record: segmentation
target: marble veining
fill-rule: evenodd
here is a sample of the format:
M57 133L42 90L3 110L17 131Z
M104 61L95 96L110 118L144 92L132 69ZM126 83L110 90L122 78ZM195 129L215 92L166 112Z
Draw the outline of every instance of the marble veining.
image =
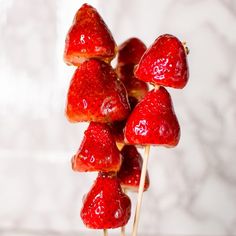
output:
M149 168L151 188L144 196L141 220L139 230L144 235L180 235L203 236L236 235L236 99L236 0L168 0L164 1L122 0L104 1L100 0L86 1L95 6L104 18L119 44L129 37L138 36L149 46L157 36L163 33L171 33L186 41L190 50L189 60L190 72L190 81L184 90L169 89L181 127L181 141L177 148L169 149L152 147ZM62 60L65 35L76 11L84 1L69 0L50 1L38 0L32 1L0 0L0 76L1 80L0 93L0 190L0 235L77 235L81 232L96 235L103 235L84 228L79 215L83 196L91 186L96 174L80 174L72 172L69 160L78 148L87 124L69 124L64 117L65 98L70 79L74 69L65 65ZM129 193L135 204L136 193ZM127 227L127 232L131 231L132 219ZM115 230L109 235L116 235L119 231Z

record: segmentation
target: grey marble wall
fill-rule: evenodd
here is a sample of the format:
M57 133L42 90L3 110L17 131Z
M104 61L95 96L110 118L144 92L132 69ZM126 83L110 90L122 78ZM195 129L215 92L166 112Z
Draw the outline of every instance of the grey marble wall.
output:
M179 92L169 88L182 129L181 143L176 149L152 148L149 169L151 180L150 192L145 193L141 218L140 231L146 235L236 235L236 51L236 0L129 0L115 0L111 1L93 0L87 2L97 7L113 33L118 44L130 37L137 36L149 45L162 33L171 33L186 41L190 49L189 62L191 77L187 87ZM60 0L56 1L34 0L0 0L0 161L0 235L76 235L80 232L91 232L94 236L102 233L86 230L79 217L82 195L87 192L94 179L95 174L78 174L71 171L70 158L79 146L86 124L69 124L64 117L65 98L69 82L74 69L63 64L62 57L65 35L75 12L83 2L79 0ZM132 224L132 219L127 227L130 232ZM135 203L136 194L130 194Z

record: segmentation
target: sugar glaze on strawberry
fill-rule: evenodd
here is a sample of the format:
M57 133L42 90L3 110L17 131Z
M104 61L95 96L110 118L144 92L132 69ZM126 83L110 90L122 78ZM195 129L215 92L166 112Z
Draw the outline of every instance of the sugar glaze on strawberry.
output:
M72 166L73 170L82 172L93 171L98 171L109 172L113 171L115 172L119 170L121 165L122 158L121 154L116 145L115 140L108 125L106 124L91 122L88 128L84 134L84 138L77 153L72 159Z
M116 44L110 31L105 23L95 8L87 4L83 4L81 8L77 12L74 18L73 23L67 35L65 45L64 58L65 62L69 65L73 65L78 66L87 59L96 58L103 60L107 62L111 61L115 57L116 51Z
M169 147L173 147L177 145L179 141L180 137L180 127L176 116L173 107L171 98L168 92L164 87L160 87L159 89L155 89L149 92L142 101L140 101L134 109L132 113L129 117L125 129L125 137L128 143L132 144L151 145L163 145Z
M135 71L136 77L144 81L153 83L157 85L165 86L170 87L181 89L187 84L189 76L189 72L188 65L186 57L187 57L184 47L180 40L174 36L169 34L165 34L158 37L155 41L150 47L144 54L141 59Z
M114 174L110 173L99 173L97 178L94 184L89 192L85 197L83 201L83 206L81 212L81 217L84 223L88 228L97 229L104 229L117 228L126 225L130 217L131 213L131 202L128 196L124 194L121 188L119 179Z
M125 119L129 115L130 109L127 92L122 82L118 80L116 74L110 65L104 62L95 59L91 59L81 64L76 70L71 81L67 97L66 114L69 121L73 122L92 121L104 123L116 121Z

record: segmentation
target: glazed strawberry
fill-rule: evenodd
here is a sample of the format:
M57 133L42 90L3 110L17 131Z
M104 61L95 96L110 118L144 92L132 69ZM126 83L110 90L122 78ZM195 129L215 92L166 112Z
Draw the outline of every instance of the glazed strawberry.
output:
M186 53L184 47L180 41L174 36L166 34L157 38L150 48L145 52L136 69L135 72L136 77L144 81L153 83L157 85L167 86L180 89L184 87L188 80L189 74L187 61L186 57Z
M148 84L143 81L138 80L138 79L133 76L123 82L127 91L128 95L128 96L136 98L139 101L143 99L147 93L149 89L148 86Z
M109 123L109 126L111 130L112 136L114 137L115 141L119 143L123 143L124 141L124 129L126 124L126 120L122 120L124 121L119 121L111 123Z
M139 101L144 98L144 97L148 91L149 90L148 85L146 82L139 80L135 77L133 73L135 65L133 64L126 64L128 65L118 66L116 69L117 74L120 80L122 81L126 88L127 92L130 97L134 97Z
M127 93L124 86L122 82L118 80L116 74L110 65L98 60L92 59L83 63L76 71L71 81L67 97L66 113L68 120L72 122L91 121L99 122L103 123L116 121L125 119L129 114L130 110Z
M121 185L123 189L127 189L133 191L138 192L141 175L142 165L143 161L141 156L136 147L132 145L127 145L125 146L124 146L121 152L123 157L123 160L121 168L117 175L121 182ZM148 173L147 173L145 181L144 191L146 191L149 187L149 177Z
M179 141L180 135L180 127L172 105L171 97L167 91L164 87L160 87L159 89L150 91L141 102L139 102L128 119L125 129L125 137L128 143L133 144L137 144L146 145L150 144L155 145L163 145L168 147L172 147L177 145Z
M118 64L119 66L123 65L132 64L138 64L139 61L142 56L146 50L147 49L145 45L142 41L137 38L130 38L120 45L118 49Z
M119 48L118 53L118 63L116 69L119 78L124 84L130 97L134 97L140 100L143 98L148 91L148 86L146 82L138 80L134 75L134 68L135 66L139 61L143 54L146 50L146 47L142 41L136 38L131 38L123 43Z
M120 153L116 145L115 141L107 124L91 122L88 128L84 134L84 138L78 151L72 159L72 169L75 171L79 171L83 172L90 171L105 171L103 172L117 171L120 169L122 158Z
M116 49L116 45L111 33L103 20L95 8L85 3L77 12L74 18L73 23L67 35L65 44L64 59L67 64L77 66L81 64L81 62L88 58L98 58L107 62L110 62L114 58Z
M97 229L102 229L117 228L126 225L130 217L131 211L131 202L128 196L121 191L120 182L116 176L109 174L99 173L98 177L95 182L92 188L86 196L83 202L83 207L81 211L81 217L84 223L88 228Z
M127 120L122 120L124 121L118 121L111 123L109 123L109 126L111 130L111 132L116 142L120 143L124 143L124 130ZM133 97L129 97L129 101L131 109L131 111L133 110L136 105L137 105L138 101L137 99Z

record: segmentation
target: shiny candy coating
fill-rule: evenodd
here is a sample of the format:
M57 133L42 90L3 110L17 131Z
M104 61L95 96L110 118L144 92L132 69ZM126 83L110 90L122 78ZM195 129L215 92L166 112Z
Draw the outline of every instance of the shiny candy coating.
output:
M130 38L121 44L118 49L118 64L119 66L123 65L132 64L138 64L139 61L142 56L146 50L147 49L145 45L140 39L136 38Z
M69 121L73 122L92 121L104 123L116 121L120 120L124 120L129 115L130 109L127 93L125 88L122 82L118 80L116 74L110 65L104 62L92 59L83 63L75 72L71 81L67 97L66 112L67 117Z
M106 172L117 171L120 169L122 158L120 153L116 145L115 141L107 124L91 122L88 128L84 134L84 138L78 151L72 159L72 169L75 171L79 171L83 172L90 171L102 171Z
M131 144L148 145L163 145L169 147L173 147L177 145L179 141L180 135L180 127L172 105L171 97L167 91L164 87L160 87L159 89L150 91L141 102L138 103L132 113L129 117L125 129L125 138L127 142Z
M83 206L81 212L81 217L84 223L88 228L97 229L104 229L117 228L126 225L130 217L131 213L131 202L128 196L124 194L120 186L120 182L116 176L112 174L99 173L99 174L94 184L89 192L85 197L83 202Z
M188 81L189 75L187 60L187 56L184 47L180 41L174 36L167 34L159 36L148 50L144 54L141 59L135 71L135 76L141 80L153 83L157 85L166 86L181 89L185 86Z
M67 64L72 65L79 66L84 59L97 58L109 62L115 57L116 51L116 45L111 33L107 26L95 8L87 4L83 4L81 8L77 12L74 18L73 24L70 29L67 35L65 44L64 59Z

